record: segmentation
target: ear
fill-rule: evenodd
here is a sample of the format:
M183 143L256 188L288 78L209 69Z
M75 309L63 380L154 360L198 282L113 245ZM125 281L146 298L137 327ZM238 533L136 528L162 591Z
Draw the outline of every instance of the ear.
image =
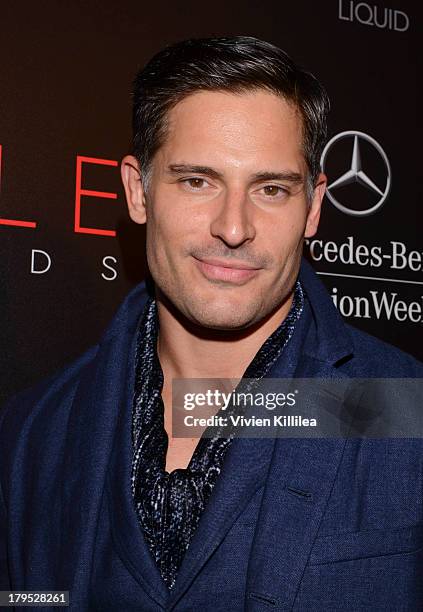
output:
M145 192L143 186L138 161L133 155L126 155L121 162L121 176L125 192L129 214L132 220L139 224L144 224L147 218L146 211L146 203Z
M308 213L304 237L307 238L314 236L318 228L320 217L321 207L327 184L327 177L322 173L320 173L317 179Z

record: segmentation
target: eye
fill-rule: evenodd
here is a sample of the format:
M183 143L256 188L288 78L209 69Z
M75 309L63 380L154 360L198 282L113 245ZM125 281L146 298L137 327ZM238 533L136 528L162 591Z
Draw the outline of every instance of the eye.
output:
M205 179L197 177L190 177L192 178L187 178L182 180L181 182L187 185L187 186L193 190L200 190L207 184L205 180Z
M278 185L265 185L262 189L265 195L270 197L273 198L287 194L288 192L286 189Z

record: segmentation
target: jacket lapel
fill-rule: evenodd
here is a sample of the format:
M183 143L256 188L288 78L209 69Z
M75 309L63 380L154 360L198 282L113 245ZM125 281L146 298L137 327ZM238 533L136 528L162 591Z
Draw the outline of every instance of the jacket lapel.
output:
M274 610L291 610L313 544L343 455L346 439L331 439L283 438L277 440L270 468L257 525L248 571L246 595L246 610L253 611L268 610L270 605ZM322 367L320 371L324 377L328 375L328 367ZM319 371L317 362L312 365L315 375Z
M202 516L192 541L186 553L170 598L171 610L182 597L210 557L225 537L232 526L259 488L264 485L275 441L271 439L234 439L225 458L224 467L215 485L214 489Z
M209 501L204 511L193 539L186 553L170 599L170 606L175 606L221 542L259 488L265 484L275 447L275 438L235 438L228 450L222 470ZM290 340L278 360L268 373L267 378L289 378L293 376L298 363L298 356L309 328L310 319L309 312L305 311L299 321Z
M146 298L143 287L138 287L130 295L119 310L101 342L96 356L85 370L74 398L67 427L68 431L62 487L62 532L66 536L62 539L57 570L57 584L65 585L72 593L72 608L76 610L85 608L90 575L87 569L91 565L98 518L120 409L128 402L130 367L131 358L134 352L135 329Z
M271 608L275 610L291 610L321 521L341 462L347 438L284 438L276 440L275 449L267 480L250 559L247 581L246 598L246 610L254 612ZM309 303L311 321L295 374L296 378L349 378L335 366L353 354L353 348L349 333L342 319L334 307L325 289L305 260L302 265L300 277L305 287ZM343 398L341 393L337 401L341 409Z

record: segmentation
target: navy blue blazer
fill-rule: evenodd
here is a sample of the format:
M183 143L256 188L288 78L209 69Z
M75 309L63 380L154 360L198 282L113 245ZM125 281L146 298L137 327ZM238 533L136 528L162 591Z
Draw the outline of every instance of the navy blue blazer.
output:
M169 593L148 550L139 527L130 492L131 444L130 421L135 341L135 332L146 297L143 283L130 292L99 344L56 376L14 399L1 413L0 434L0 589L27 590L70 590L70 610L131 611L215 611L350 610L423 610L423 444L421 439L235 439L229 448L223 468L181 567L174 589ZM344 324L326 290L308 264L303 262L300 274L307 297L306 308L286 350L268 375L274 378L291 376L336 378L363 377L423 377L423 366L410 356Z

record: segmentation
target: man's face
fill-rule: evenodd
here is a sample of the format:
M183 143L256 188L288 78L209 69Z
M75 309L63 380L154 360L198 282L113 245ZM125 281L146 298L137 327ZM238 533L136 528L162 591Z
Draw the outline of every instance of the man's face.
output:
M224 92L199 92L189 96L175 106L168 114L169 129L166 140L154 157L148 193L143 193L141 184L131 186L131 169L123 172L131 217L139 223L147 222L147 259L151 273L158 288L188 320L202 327L231 330L245 328L259 321L289 301L300 264L304 237L312 236L316 232L324 189L324 175L311 203L306 198L306 166L302 150L301 118L294 107L274 94L260 90L237 95ZM132 166L134 158L127 157L123 163Z

